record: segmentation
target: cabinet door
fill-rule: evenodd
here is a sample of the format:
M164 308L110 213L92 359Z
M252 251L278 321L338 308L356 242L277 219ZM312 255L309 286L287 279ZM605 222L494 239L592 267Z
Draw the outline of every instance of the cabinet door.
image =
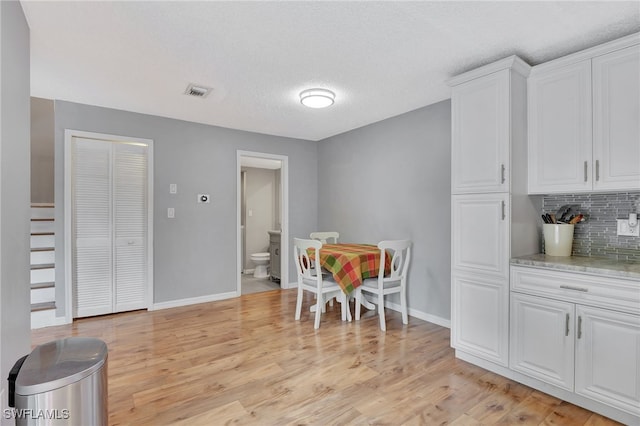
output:
M452 345L457 349L504 366L508 366L508 282L505 280L480 274L470 274L454 272L453 279Z
M506 280L509 274L509 194L492 194L452 195L452 260L454 269L498 275Z
M528 153L529 157L529 193L550 193L588 191L592 189L591 177L592 171L591 67L591 61L587 60L563 68L537 72L531 76L528 82L529 101L528 105L529 127Z
M510 367L514 370L567 390L573 392L574 372L574 304L511 292L510 363Z
M640 316L577 305L578 326L576 341L575 390L579 394L594 399L636 415L640 415Z
M609 190L640 190L640 46L633 46L628 48L598 57L593 59L593 99L594 105L593 126L594 142L593 149L596 166L594 189Z
M510 70L504 70L452 87L452 193L507 192L509 187L508 178L509 163L509 94Z

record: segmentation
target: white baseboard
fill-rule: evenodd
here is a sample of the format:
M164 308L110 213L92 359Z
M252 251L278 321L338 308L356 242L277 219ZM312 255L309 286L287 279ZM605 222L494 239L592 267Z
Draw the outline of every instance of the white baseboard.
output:
M237 290L233 292L223 293L204 296L174 300L165 302L155 303L148 309L150 311L184 306L228 299L233 298L239 296Z
M437 316L420 311L409 307L408 311L408 315L446 328L451 328L451 320L447 319ZM385 301L385 308L388 308L401 313L401 307L399 304Z

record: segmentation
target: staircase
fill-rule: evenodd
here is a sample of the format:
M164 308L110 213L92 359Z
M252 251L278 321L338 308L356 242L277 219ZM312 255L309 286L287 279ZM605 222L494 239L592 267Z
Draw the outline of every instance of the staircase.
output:
M31 329L40 328L56 324L55 285L55 235L54 208L53 204L32 204L31 211L31 253L30 258L31 270L30 274L31 278Z

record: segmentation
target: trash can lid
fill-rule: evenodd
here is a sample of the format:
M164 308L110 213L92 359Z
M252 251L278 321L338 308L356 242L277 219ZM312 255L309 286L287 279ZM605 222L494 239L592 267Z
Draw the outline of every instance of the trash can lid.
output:
M21 395L32 395L49 391L74 383L90 375L100 369L106 361L108 351L105 343L101 339L82 337L71 337L46 343L38 346L28 355L17 376L15 386L15 393Z

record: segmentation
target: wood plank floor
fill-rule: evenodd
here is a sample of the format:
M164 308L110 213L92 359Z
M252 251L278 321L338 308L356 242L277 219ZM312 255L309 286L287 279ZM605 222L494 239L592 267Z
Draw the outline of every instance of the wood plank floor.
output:
M380 332L375 312L368 312L360 322L341 322L339 303L323 316L320 329L315 331L308 309L313 299L305 299L301 321L294 321L296 290L276 291L245 295L235 299L151 312L142 311L78 320L70 325L40 329L32 331L33 345L68 336L88 336L100 338L108 344L109 416L111 425L211 425L234 424L275 425L297 424L462 425L493 424L568 425L611 425L615 422L454 358L449 342L449 329L413 318L403 327L399 313L387 311L387 333Z

